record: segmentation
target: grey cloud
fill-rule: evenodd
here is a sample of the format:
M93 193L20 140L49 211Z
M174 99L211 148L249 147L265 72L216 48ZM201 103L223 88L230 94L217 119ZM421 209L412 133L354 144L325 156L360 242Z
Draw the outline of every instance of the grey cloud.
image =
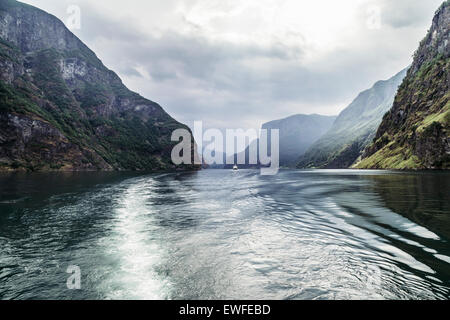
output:
M382 22L387 24L394 28L403 28L420 26L428 22L429 17L423 13L429 11L430 7L438 8L442 0L394 0L396 1L388 0L377 1L381 4L382 12Z
M370 87L378 80L392 76L406 66L431 20L432 13L441 1L399 0L374 0L373 3L381 6L383 23L396 30L380 30L379 34L368 32L343 47L336 48L313 64L307 65L303 64L304 54L310 49L300 40L298 45L290 47L279 41L267 47L254 43L238 44L202 37L201 27L197 26L197 32L181 33L172 31L156 30L159 35L154 36L133 26L127 19L115 20L83 1L83 28L76 33L95 51L108 67L118 72L126 82L136 86L140 94L159 103L178 120L191 124L195 120L204 120L209 126L232 127L258 126L261 122L300 113L334 113L343 108L361 91ZM365 8L361 8L361 25L364 25Z
M118 70L120 73L121 74L127 76L142 77L142 74L134 68L132 67L125 67Z

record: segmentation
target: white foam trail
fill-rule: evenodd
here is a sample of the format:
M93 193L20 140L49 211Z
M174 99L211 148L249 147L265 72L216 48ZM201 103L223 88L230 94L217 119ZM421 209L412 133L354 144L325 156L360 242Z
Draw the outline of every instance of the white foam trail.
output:
M116 219L115 230L111 245L114 248L113 255L119 259L119 264L115 269L109 284L109 291L106 298L113 299L143 299L150 300L167 298L170 285L167 280L161 278L154 269L162 261L163 251L155 238L155 234L159 231L157 226L152 223L154 213L148 202L151 196L153 180L147 180L132 185L128 188L119 202L119 207L115 210L117 215Z

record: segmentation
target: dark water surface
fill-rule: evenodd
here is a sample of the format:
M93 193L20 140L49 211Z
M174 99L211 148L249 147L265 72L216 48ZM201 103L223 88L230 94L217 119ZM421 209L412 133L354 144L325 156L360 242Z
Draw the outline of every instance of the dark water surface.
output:
M196 173L153 174L143 176L113 173L41 174L0 174L0 299L446 299L450 298L450 173L406 173L363 171L281 171L277 176L260 176L258 171L208 170ZM82 274L82 290L67 290L67 268L71 265L79 266Z

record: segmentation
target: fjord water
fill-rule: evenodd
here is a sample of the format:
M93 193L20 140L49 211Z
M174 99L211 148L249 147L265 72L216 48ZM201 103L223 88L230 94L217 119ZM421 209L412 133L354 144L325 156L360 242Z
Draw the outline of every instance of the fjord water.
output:
M306 171L284 170L275 176L261 176L257 170L205 170L200 172L152 174L143 175L115 173L4 174L0 178L0 299L449 299L450 293L450 175L444 172L424 173L405 173L381 171ZM81 271L81 290L68 290L66 286L69 265L79 266Z

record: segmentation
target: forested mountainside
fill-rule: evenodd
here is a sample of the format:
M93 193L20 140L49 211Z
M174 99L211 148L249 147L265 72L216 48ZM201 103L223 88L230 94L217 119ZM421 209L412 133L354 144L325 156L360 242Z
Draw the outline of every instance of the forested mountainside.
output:
M103 65L96 55L72 33L55 17L37 8L12 0L0 0L0 170L164 170L177 168L171 162L170 156L173 144L170 140L172 131L178 128L188 128L172 118L157 104L127 89L118 76ZM187 170L193 167L185 166Z
M450 169L450 100L450 62L449 58L450 54L450 1L445 1L434 16L431 28L415 54L413 63L404 81L400 87L392 109L385 116L372 143L365 152L362 161L355 167L359 168L390 169Z

